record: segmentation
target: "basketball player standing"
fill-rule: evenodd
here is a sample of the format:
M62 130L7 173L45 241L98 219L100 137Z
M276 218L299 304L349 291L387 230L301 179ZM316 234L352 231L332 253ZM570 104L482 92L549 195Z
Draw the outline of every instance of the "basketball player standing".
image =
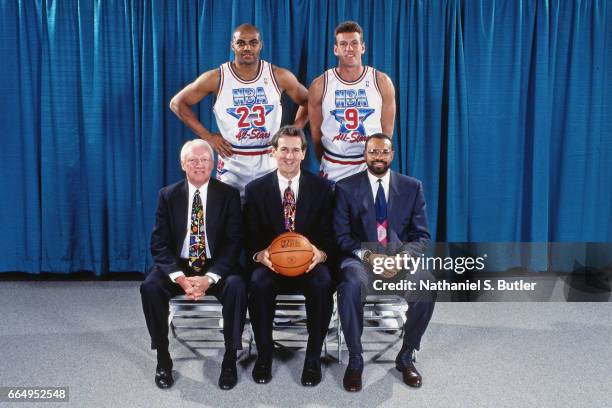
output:
M396 107L394 86L387 75L371 67L362 65L361 57L366 52L362 29L356 22L346 21L337 26L334 33L335 38L334 53L338 59L338 66L326 71L312 82L309 92L308 111L314 148L317 156L321 161L321 176L336 181L366 169L366 164L363 156L364 146L368 135L381 132L389 135L393 134Z
M230 46L235 54L234 60L222 64L219 68L207 71L173 97L170 103L171 110L198 136L211 144L219 156L216 178L239 189L242 197L247 183L275 169L277 164L270 155L271 149L269 141L280 127L282 114L281 95L284 90L292 100L300 106L295 121L296 126L302 127L306 121L308 92L290 71L280 68L260 59L260 54L263 45L258 28L250 24L242 24L235 29ZM211 93L217 95L213 108L220 133L212 133L201 124L191 107Z

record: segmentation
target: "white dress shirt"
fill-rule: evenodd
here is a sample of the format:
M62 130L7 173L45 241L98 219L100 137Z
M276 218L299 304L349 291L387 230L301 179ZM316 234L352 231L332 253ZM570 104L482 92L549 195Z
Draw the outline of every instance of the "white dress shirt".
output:
M289 179L288 179L281 175L281 174L277 169L277 174L280 193L281 203L282 204L284 197L284 193L289 184ZM295 199L297 205L299 186L299 180L301 172L299 171L291 180L291 190L293 191ZM259 252L258 250L253 256L253 260L257 262L256 258Z
M284 197L284 193L289 184L289 179L288 179L281 175L277 169L277 173L281 198L281 204ZM299 185L300 172L298 171L297 175L291 179L291 189L294 193L296 204L298 199Z
M196 190L199 190L201 200L204 211L204 217L203 224L205 232L206 230L206 215L207 217L206 209L208 186L208 182L203 185L199 188L197 188L188 182L188 200L187 223L187 229L180 256L183 259L189 260L190 232L193 200ZM185 274L181 271L177 271L169 274L170 279L175 283L177 278ZM216 284L219 281L221 277L213 272L209 271L204 275L211 277ZM210 249L208 243L208 236L206 233L205 240L205 250L207 259L211 258Z
M379 186L381 184L384 190L385 200L388 204L390 181L390 171L388 170L382 177L378 177L374 175L369 171L367 171L368 178L372 192L374 202L376 202L376 198ZM353 251L354 255L362 261L365 253L365 249L358 249ZM381 179L381 183L377 181Z
M388 204L389 193L390 177L390 171L388 171L380 178L374 175L368 171L367 173L370 184L372 191L374 202L376 201L377 191L378 193L379 184L383 186L385 196L385 200ZM381 183L378 182L378 180L382 180Z

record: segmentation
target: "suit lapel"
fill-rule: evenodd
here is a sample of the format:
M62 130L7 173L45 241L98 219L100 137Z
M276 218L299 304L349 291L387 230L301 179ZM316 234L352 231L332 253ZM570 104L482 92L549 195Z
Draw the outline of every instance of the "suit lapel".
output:
M391 171L390 174L389 191L388 206L388 213L389 229L388 227L390 241L398 240L397 238L393 239L394 236L397 237L398 226L399 220L399 216L401 212L394 211L396 206L402 207L401 206L402 201L401 196L401 191L399 187L398 179L395 173Z
M272 226L274 226L276 231L279 232L284 231L284 221L282 204L281 195L278 179L277 172L273 172L271 176L271 180L268 184L268 191L266 195L266 202L269 209L268 213L270 217L270 221Z
M296 231L303 231L304 226L306 225L307 217L308 216L311 203L311 186L307 177L306 176L304 171L302 171L300 177L299 182L299 186L298 199L296 205Z
M362 218L368 241L371 242L377 242L376 225L376 219L374 201L371 188L366 170L361 178L359 189L359 195L363 196L361 205L362 207Z
M211 179L209 182L204 216L206 225L206 244L208 245L211 256L213 257L215 245L214 237L217 237L216 231L218 226L216 220L220 219L221 203L218 198L220 196L217 192L218 185L216 179Z
M188 185L185 179L176 192L176 198L172 200L172 210L173 216L176 221L176 229L174 232L179 251L181 250L187 231L187 219L189 212Z

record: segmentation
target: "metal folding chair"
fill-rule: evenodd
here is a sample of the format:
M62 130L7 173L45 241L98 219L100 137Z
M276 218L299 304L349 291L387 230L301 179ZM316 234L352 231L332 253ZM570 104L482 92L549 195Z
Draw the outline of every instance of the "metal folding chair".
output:
M169 303L169 313L168 322L173 336L177 339L177 329L181 331L210 330L218 332L222 332L223 325L222 308L222 304L213 296L208 296L196 301L187 299L186 295L180 295L172 298ZM245 322L245 330L247 333L248 353L250 356L253 342L253 335L248 316ZM218 339L189 339L185 341L203 341L218 342Z
M396 295L368 295L364 304L364 335L369 331L374 330L399 333L399 338L403 338L403 331L406 320L406 313L408 306L404 298ZM344 341L340 319L338 317L337 322L338 352L337 356L340 364L342 363L342 345ZM416 350L412 360L416 361ZM389 342L392 346L397 340Z
M305 306L305 299L303 295L297 294L279 294L276 298L276 310L273 325L273 330L280 331L287 329L302 330L306 330L306 324L307 318ZM324 348L325 356L331 355L328 352L328 338L331 336L337 338L335 331L338 326L338 321L336 296L334 293L334 302L332 316L327 334L324 340ZM293 341L288 339L284 339L280 341ZM277 340L275 343L280 344Z

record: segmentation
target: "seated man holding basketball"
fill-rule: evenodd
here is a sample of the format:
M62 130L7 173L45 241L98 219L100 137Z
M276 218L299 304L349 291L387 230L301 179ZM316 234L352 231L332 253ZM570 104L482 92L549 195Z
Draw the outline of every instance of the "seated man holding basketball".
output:
M305 386L316 386L321 380L320 354L333 309L333 294L334 288L328 262L334 243L332 226L333 194L329 182L301 169L300 165L305 156L307 142L302 130L292 126L284 126L272 138L272 154L278 165L277 170L253 181L246 186L244 210L247 254L252 257L250 284L249 311L258 351L258 357L252 373L255 382L265 384L271 380L273 349L272 329L275 310L275 298L278 293L304 293L306 303L308 339L301 383ZM285 251L289 247L307 248L297 235L302 235L312 246L311 253L307 254L303 250L291 252ZM296 232L288 241L275 240L281 233ZM295 274L304 271L296 276L286 276L280 273ZM305 264L303 269L293 266Z

